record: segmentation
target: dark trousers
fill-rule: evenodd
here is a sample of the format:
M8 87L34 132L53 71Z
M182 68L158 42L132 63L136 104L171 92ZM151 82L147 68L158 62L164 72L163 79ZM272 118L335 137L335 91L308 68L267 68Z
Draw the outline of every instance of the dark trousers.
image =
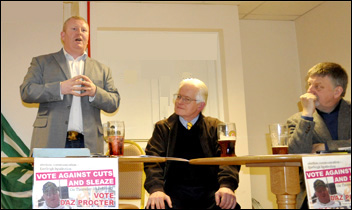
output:
M308 209L308 204L307 197L305 197L305 198L300 209Z
M170 189L165 189L165 193L171 197L172 203L173 208L169 207L165 201L165 205L167 209L221 209L220 207L216 205L215 196L215 194L218 189L214 190L210 189L207 189L203 187L193 187L180 185L176 185L178 186L175 186ZM237 202L235 209L241 209L240 205Z

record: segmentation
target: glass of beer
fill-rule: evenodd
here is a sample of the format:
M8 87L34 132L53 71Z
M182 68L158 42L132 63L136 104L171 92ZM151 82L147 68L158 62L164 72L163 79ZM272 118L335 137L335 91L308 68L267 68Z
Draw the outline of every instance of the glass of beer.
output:
M274 124L270 124L269 127L271 139L272 150L272 154L288 154L288 128L286 124L283 124L278 123Z
M236 127L235 123L220 123L217 128L218 140L218 142L221 148L221 157L229 157L236 156L235 154L236 134Z
M124 145L125 129L124 122L122 121L108 121L107 126L107 140L108 146L109 156L122 156L124 152Z

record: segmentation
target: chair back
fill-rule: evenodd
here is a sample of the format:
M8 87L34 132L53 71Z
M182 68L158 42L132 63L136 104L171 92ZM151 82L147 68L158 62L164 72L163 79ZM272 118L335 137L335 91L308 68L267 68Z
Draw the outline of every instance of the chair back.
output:
M144 207L145 191L144 186L145 176L144 172L143 163L136 163L130 164L119 163L119 203L123 203L124 199L130 200L141 199L140 208L143 209ZM139 156L145 154L144 150L136 143L130 140L124 140L124 156Z

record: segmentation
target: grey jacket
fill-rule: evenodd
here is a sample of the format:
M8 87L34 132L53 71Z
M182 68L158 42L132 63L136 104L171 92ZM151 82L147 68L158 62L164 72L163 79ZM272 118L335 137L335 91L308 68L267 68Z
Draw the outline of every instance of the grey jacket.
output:
M306 153L311 153L312 149L312 145L318 143L326 143L330 150L334 150L340 147L351 147L351 106L349 102L342 99L340 106L338 117L338 140L333 140L327 127L321 116L315 111L313 115L313 121L305 120L301 118L301 112L295 114L288 119L287 122L289 129L290 134L289 143L289 153L293 154ZM300 184L301 192L297 195L296 204L297 209L301 207L306 196L306 191L303 172L301 167L300 169Z
M20 92L22 100L27 103L39 103L39 108L36 119L32 127L34 127L31 144L31 153L33 148L64 148L65 146L70 109L72 102L73 95L65 95L61 101L60 92L60 82L64 81L71 78L70 71L62 48L60 51L55 53L34 57L22 84L20 87ZM120 96L112 78L111 71L107 66L87 57L85 62L84 75L90 78L97 88L94 101L89 102L89 96L81 97L81 101L85 142L85 147L89 148L92 153L103 153L104 144L102 124L100 114L100 110L110 113L116 111L119 106Z
M318 143L326 143L331 151L340 147L344 147L351 146L351 103L342 99L340 106L338 117L338 140L333 140L328 129L325 124L321 116L315 111L313 115L313 121L305 120L301 118L301 112L294 115L290 117L287 121L288 126L290 134L289 143L289 153L295 153L293 154L304 153L311 153L312 149L312 145Z

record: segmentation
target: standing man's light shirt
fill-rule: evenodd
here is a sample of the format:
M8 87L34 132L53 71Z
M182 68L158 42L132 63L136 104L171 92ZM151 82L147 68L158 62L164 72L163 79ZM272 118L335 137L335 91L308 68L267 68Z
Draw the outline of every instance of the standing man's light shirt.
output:
M84 132L83 131L83 123L82 112L81 101L81 97L75 96L73 95L68 124L68 131L76 131L80 133ZM80 56L75 59L63 49L71 75L71 79L72 78L78 75L82 75L84 72L84 67L85 61L87 57L87 53L86 52L81 56ZM62 97L63 99L63 94Z

